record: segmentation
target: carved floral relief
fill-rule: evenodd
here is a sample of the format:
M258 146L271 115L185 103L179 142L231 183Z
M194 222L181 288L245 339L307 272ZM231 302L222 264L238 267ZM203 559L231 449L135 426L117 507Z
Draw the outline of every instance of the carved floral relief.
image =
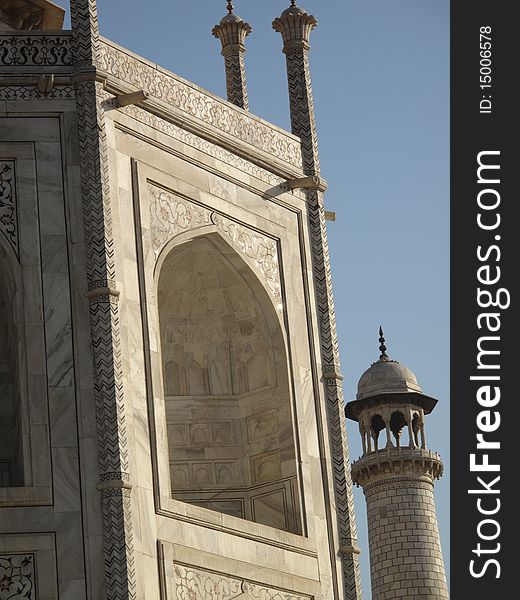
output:
M244 226L218 213L197 205L187 200L163 190L149 182L148 188L151 201L150 205L152 236L152 245L157 257L164 245L179 233L214 223L238 252L251 260L266 286L271 292L280 308L282 301L278 249L276 241Z
M206 572L195 568L174 564L173 595L172 600L312 600L311 596L296 594L288 591L278 590L259 584L222 574Z
M0 555L0 600L36 600L35 589L34 554L21 554L19 555Z
M99 49L100 68L117 79L133 85L139 89L144 89L153 97L165 102L170 106L201 121L208 126L213 127L299 168L302 167L300 142L282 131L278 130L259 120L254 119L243 111L218 98L212 96L190 85L173 74L164 72L112 45L106 40L102 40Z
M25 34L15 34L7 36L0 36L0 64L4 66L72 66L71 40L70 35L64 34L57 35L53 34Z
M18 231L15 187L15 163L11 160L2 160L0 163L0 231L7 240L18 258Z

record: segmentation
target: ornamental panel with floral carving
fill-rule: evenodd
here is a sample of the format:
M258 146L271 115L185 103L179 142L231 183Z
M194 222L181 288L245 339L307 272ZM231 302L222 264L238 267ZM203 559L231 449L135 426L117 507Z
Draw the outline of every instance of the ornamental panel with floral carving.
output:
M35 569L34 564L35 560L33 554L20 554L18 555L0 555L0 600L36 600L35 585Z
M152 244L156 258L163 247L179 233L212 224L216 226L233 247L240 253L259 275L264 284L276 301L277 308L281 310L282 300L279 261L279 255L277 243L274 239L263 235L216 212L160 188L149 182L148 187L150 202L150 209Z

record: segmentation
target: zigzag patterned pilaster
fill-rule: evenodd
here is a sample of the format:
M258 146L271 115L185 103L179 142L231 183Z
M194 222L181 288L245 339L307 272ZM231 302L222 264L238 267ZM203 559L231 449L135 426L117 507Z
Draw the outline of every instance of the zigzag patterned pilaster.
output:
M320 341L323 375L326 386L326 398L329 436L333 461L334 495L342 565L345 600L362 600L360 569L357 545L357 537L346 425L337 333L323 196L320 191L311 189L306 192L307 197L313 259L313 265L316 300L320 330ZM292 5L273 22L273 28L282 34L287 65L292 133L300 137L305 175L319 176L320 170L317 133L309 63L309 42L310 34L317 24L316 18L297 6Z
M333 463L335 504L340 538L340 550L343 561L343 571L346 600L362 600L360 567L357 546L357 530L355 516L349 453L339 352L327 235L323 196L320 192L311 190L307 193L310 226L311 230L315 287L321 338L321 353L323 368L323 375L326 383L327 411Z
M225 59L227 94L228 101L248 111L248 98L244 58L245 50L245 39L252 30L250 25L242 20L239 16L233 14L233 7L230 2L228 5L229 14L224 17L219 24L213 28L212 32L215 37L219 38L222 44L222 54Z
M250 109L249 107L244 56L244 52L238 48L228 48L224 55L225 61L227 96L228 101L246 110Z
M97 11L97 0L70 0L71 19L73 39L73 56L75 70L86 68L92 71L97 63L98 50L99 46L99 33Z
M95 80L96 70L98 37L96 0L71 0L71 13L73 28L73 47L79 150L80 154L83 216L86 256L91 335L94 361L96 414L100 479L98 487L102 495L104 547L107 600L132 600L136 597L130 490L130 480L122 378L118 296L115 286L116 281L108 173L108 156L103 108L101 104L102 86Z
M320 165L318 149L318 141L310 73L309 54L308 48L303 47L291 47L285 50L287 67L290 103L291 131L301 139L302 154L304 169L307 175L318 175L320 171Z

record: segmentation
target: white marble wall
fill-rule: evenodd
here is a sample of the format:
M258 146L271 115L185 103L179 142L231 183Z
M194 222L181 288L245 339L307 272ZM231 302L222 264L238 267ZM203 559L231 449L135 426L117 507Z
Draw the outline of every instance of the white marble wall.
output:
M20 380L26 462L23 486L0 488L0 562L4 569L15 569L12 557L23 554L31 563L16 567L28 572L22 576L30 579L31 568L38 575L32 579L33 591L19 590L20 597L50 600L86 598L78 435L70 289L70 265L64 178L63 118L18 115L0 119L0 157L12 158L15 164L19 237L20 301L24 312L19 318L20 343L24 357ZM30 111L29 103L23 107Z
M239 561L245 561L259 582L280 587L296 597L303 591L318 599L333 598L329 543L332 534L323 494L323 458L318 441L318 428L323 426L316 415L317 391L312 364L316 359L308 340L316 335L316 323L312 316L313 298L309 295L310 265L304 201L296 194L273 190L273 174L265 173L266 182L251 175L239 162L218 159L186 143L135 120L119 111L109 111L108 138L110 147L112 192L118 203L114 210L119 263L123 344L128 344L124 357L125 396L131 409L130 421L135 510L141 515L147 514L146 522L138 523L135 533L139 592L148 581L147 596L154 597L150 571L155 572L158 556L157 539L166 545L176 543L181 562L192 553L200 557L190 564L201 566L200 552L209 552L208 567L216 570L215 555L226 561L228 576L240 572ZM270 300L283 333L289 379L289 410L284 419L295 438L297 471L289 483L300 498L295 510L303 515L301 536L170 498L172 486L166 422L167 405L164 393L157 288L162 265L172 248L188 243L201 234L219 241L228 260L237 255ZM272 240L276 251L264 259L254 251L254 240ZM272 490L272 500L255 508L269 514L283 492Z

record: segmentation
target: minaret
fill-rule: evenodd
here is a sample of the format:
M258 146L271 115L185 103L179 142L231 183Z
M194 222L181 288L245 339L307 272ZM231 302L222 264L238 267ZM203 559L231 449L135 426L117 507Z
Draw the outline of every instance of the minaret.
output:
M233 13L234 7L230 0L227 4L228 14L213 28L212 32L215 37L219 38L222 44L222 54L225 60L226 79L227 89L227 97L228 101L238 106L247 110L249 109L244 56L246 51L245 44L245 39L252 29L250 25Z
M281 16L273 21L273 28L282 34L284 44L283 51L286 56L290 101L291 127L293 133L301 138L304 167L307 175L318 175L320 170L317 133L309 63L310 33L318 24L316 19L313 15L309 15L303 8L296 6L295 0L291 0L291 6L283 12Z
M325 482L324 491L328 503L333 507L336 517L336 523L328 523L330 543L335 555L333 565L336 575L335 597L351 600L361 600L362 595L354 504L349 466L350 462L345 418L342 382L335 314L323 192L327 188L320 176L317 133L309 63L310 33L317 25L317 19L291 0L291 5L273 23L273 28L282 35L284 52L286 58L292 133L300 138L304 173L307 177L301 182L291 182L292 186L304 188L311 234L314 283L317 300L316 308L320 331L321 380L323 384L323 408L319 408L324 414L328 424L330 452L333 457L330 480ZM323 446L328 441L323 439L319 441Z
M423 394L414 374L400 363L388 357L383 331L380 327L380 357L359 379L356 400L349 403L346 408L347 417L358 422L362 438L363 454L352 466L352 477L355 485L362 485L367 504L372 592L372 600L407 599L436 600L449 598L446 581L434 501L434 481L442 475L443 465L438 454L427 449L425 435L425 416L434 409L437 400Z

